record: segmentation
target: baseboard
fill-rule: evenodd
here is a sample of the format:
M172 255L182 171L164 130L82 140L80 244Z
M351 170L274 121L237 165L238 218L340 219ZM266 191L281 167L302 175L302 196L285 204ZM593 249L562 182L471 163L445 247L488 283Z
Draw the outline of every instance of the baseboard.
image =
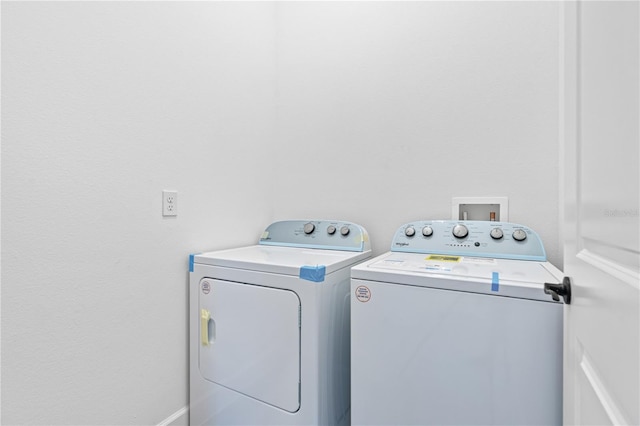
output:
M189 422L189 418L188 413L190 407L186 406L180 409L156 425L158 426L188 426Z

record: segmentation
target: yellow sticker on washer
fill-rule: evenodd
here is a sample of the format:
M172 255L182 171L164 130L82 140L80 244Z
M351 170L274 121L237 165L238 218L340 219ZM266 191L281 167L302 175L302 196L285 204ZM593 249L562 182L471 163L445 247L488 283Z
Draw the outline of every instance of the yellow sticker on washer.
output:
M460 256L456 256L436 255L429 255L425 260L435 261L446 262L460 262L461 258Z

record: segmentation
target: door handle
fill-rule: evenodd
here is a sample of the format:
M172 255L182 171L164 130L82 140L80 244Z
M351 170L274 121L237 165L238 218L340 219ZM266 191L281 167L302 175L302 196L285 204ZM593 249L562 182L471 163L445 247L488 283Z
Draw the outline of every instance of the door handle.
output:
M201 316L200 318L201 322L200 326L201 336L201 344L204 346L208 346L210 342L209 337L209 322L211 318L209 311L205 309L201 309Z
M544 292L552 297L554 301L559 301L561 296L565 304L571 304L571 281L570 277L564 277L563 282L559 284L551 283L544 283Z

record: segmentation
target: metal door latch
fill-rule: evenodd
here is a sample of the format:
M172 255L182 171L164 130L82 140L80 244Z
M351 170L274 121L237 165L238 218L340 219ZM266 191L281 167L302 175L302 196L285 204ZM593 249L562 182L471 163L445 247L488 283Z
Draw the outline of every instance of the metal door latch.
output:
M544 283L544 292L552 297L554 301L560 301L560 295L563 299L565 304L570 304L571 300L571 281L570 277L564 277L562 284L548 283Z

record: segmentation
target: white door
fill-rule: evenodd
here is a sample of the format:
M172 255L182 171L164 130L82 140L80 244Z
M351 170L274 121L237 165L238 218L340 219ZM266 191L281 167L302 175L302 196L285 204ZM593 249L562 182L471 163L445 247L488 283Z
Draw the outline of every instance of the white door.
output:
M565 308L564 424L640 425L639 279L640 275L639 208L639 98L640 8L638 1L581 1L564 4L564 158L564 274L572 279L573 300Z
M249 397L290 412L296 412L300 406L300 300L293 291L205 278L200 283L201 291L199 295L200 321L199 369L204 378Z

